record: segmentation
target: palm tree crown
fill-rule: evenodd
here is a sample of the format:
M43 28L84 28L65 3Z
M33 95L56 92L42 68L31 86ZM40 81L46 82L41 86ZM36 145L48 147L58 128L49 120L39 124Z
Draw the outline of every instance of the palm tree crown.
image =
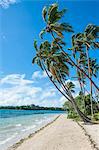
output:
M66 85L66 86L70 92L71 91L73 93L75 93L74 87L75 89L75 84L74 83L70 81L71 82L67 82Z
M64 79L67 77L65 76L69 76L69 68L67 64L68 63L65 63L66 58L65 55L64 57L62 53L56 45L55 47L54 40L51 44L47 41L46 41L42 43L41 44L38 49L37 44L35 40L34 42L34 46L36 50L36 55L33 59L32 62L33 64L36 63L41 67L42 70L43 68L42 63L44 63L44 65L45 65L47 69L51 74L54 79L60 79L62 77Z
M57 36L62 38L64 37L63 35L63 31L68 32L73 32L72 26L67 23L61 23L59 22L63 16L64 14L64 13L68 10L64 9L60 11L58 9L58 5L59 4L55 3L51 5L50 6L47 10L47 7L44 7L42 13L43 20L45 21L46 25L46 26L40 33L40 37L42 38L44 37L42 37L45 32L49 32L49 33L53 32L57 34Z

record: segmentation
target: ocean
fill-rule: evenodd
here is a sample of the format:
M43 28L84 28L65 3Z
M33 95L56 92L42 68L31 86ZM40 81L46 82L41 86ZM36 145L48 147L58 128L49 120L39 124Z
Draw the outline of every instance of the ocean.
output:
M53 120L60 114L64 113L66 112L60 111L42 110L13 110L1 109L0 112L0 150L6 150L11 146L17 142L21 140L20 139L27 137L29 134L33 133Z

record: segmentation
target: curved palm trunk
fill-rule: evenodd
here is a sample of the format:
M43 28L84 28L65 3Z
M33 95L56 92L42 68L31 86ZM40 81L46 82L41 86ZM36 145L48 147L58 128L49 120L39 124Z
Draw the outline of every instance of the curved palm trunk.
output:
M96 100L98 108L99 111L99 93L97 94L98 91L97 91L95 92L94 92L96 96Z
M79 67L79 66L75 64L76 63L71 60L73 59L70 59L71 61L74 65L75 66L88 78L92 83L97 90L99 91L99 88L97 86L90 77L86 74L84 70Z
M84 84L83 86L82 84L79 79L78 79L80 86L81 92L82 90L82 95L81 96L83 101L84 109L84 114L86 114L86 112L85 101L84 97L85 93L83 90L84 90L84 86L83 88Z
M84 84L81 83L81 73L80 71L80 76L78 75L78 79L80 86L80 87L82 94L81 96L83 101L84 109L84 114L86 114L86 110L84 97L85 92L83 91L84 89ZM76 61L78 65L79 66L80 66L78 61L76 59ZM77 68L77 72L78 74L78 69Z
M91 113L93 119L94 116L93 105L92 92L92 83L90 81L90 92L91 104Z
M59 47L62 51L64 55L68 57L68 58L74 66L80 70L92 83L97 90L99 91L99 88L98 87L94 82L89 76L90 75L87 75L85 71L78 66L70 57L66 54L62 48L59 43L56 42ZM52 32L51 33L51 34L54 40L55 40L55 38Z
M79 115L82 120L86 123L89 123L87 122L92 123L93 123L90 118L88 118L84 113L83 114L81 110L80 112L80 110L75 102L76 101L72 101L73 108L75 109L75 110Z
M91 114L93 120L93 109L92 96L92 82L90 80L90 96L91 108ZM86 53L88 61L88 72L90 79L91 77L91 73L90 75L91 72L89 59L89 55L87 45L86 47Z
M50 76L46 68L45 69L45 65L43 63L43 67L50 80L61 94L67 99L69 100L75 110L79 115L82 120L86 123L94 123L89 119L91 118L88 118L85 114L81 112L76 103L73 97L68 98L60 89L59 87L58 89L58 87L54 82Z
M84 112L86 115L86 109L85 98L85 87L83 82L83 86L84 94L84 106L85 112Z
M99 100L98 102L99 97L98 99L94 99L93 95L92 98L97 104L98 110L99 112ZM88 94L90 95L90 92L86 89L85 89ZM84 88L85 88L85 87L84 86Z

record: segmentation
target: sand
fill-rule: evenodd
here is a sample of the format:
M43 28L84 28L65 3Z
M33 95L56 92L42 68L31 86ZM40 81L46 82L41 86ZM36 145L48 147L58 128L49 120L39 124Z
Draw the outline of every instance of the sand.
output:
M52 123L41 130L26 140L17 147L16 150L92 150L95 148L93 148L89 139L87 135L85 135L85 131L74 121L66 118L66 115L62 115Z
M89 136L89 137L93 143L95 147L99 150L99 124L89 125L82 124L82 125L86 132Z

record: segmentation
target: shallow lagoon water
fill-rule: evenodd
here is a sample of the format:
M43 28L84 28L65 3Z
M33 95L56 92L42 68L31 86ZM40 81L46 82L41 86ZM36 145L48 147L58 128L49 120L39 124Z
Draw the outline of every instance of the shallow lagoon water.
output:
M17 142L21 139L27 136L32 133L33 133L42 127L56 118L56 116L57 116L62 113L66 113L62 111L58 111L40 110L6 110L2 109L4 110L0 110L0 150L5 150L10 146Z

